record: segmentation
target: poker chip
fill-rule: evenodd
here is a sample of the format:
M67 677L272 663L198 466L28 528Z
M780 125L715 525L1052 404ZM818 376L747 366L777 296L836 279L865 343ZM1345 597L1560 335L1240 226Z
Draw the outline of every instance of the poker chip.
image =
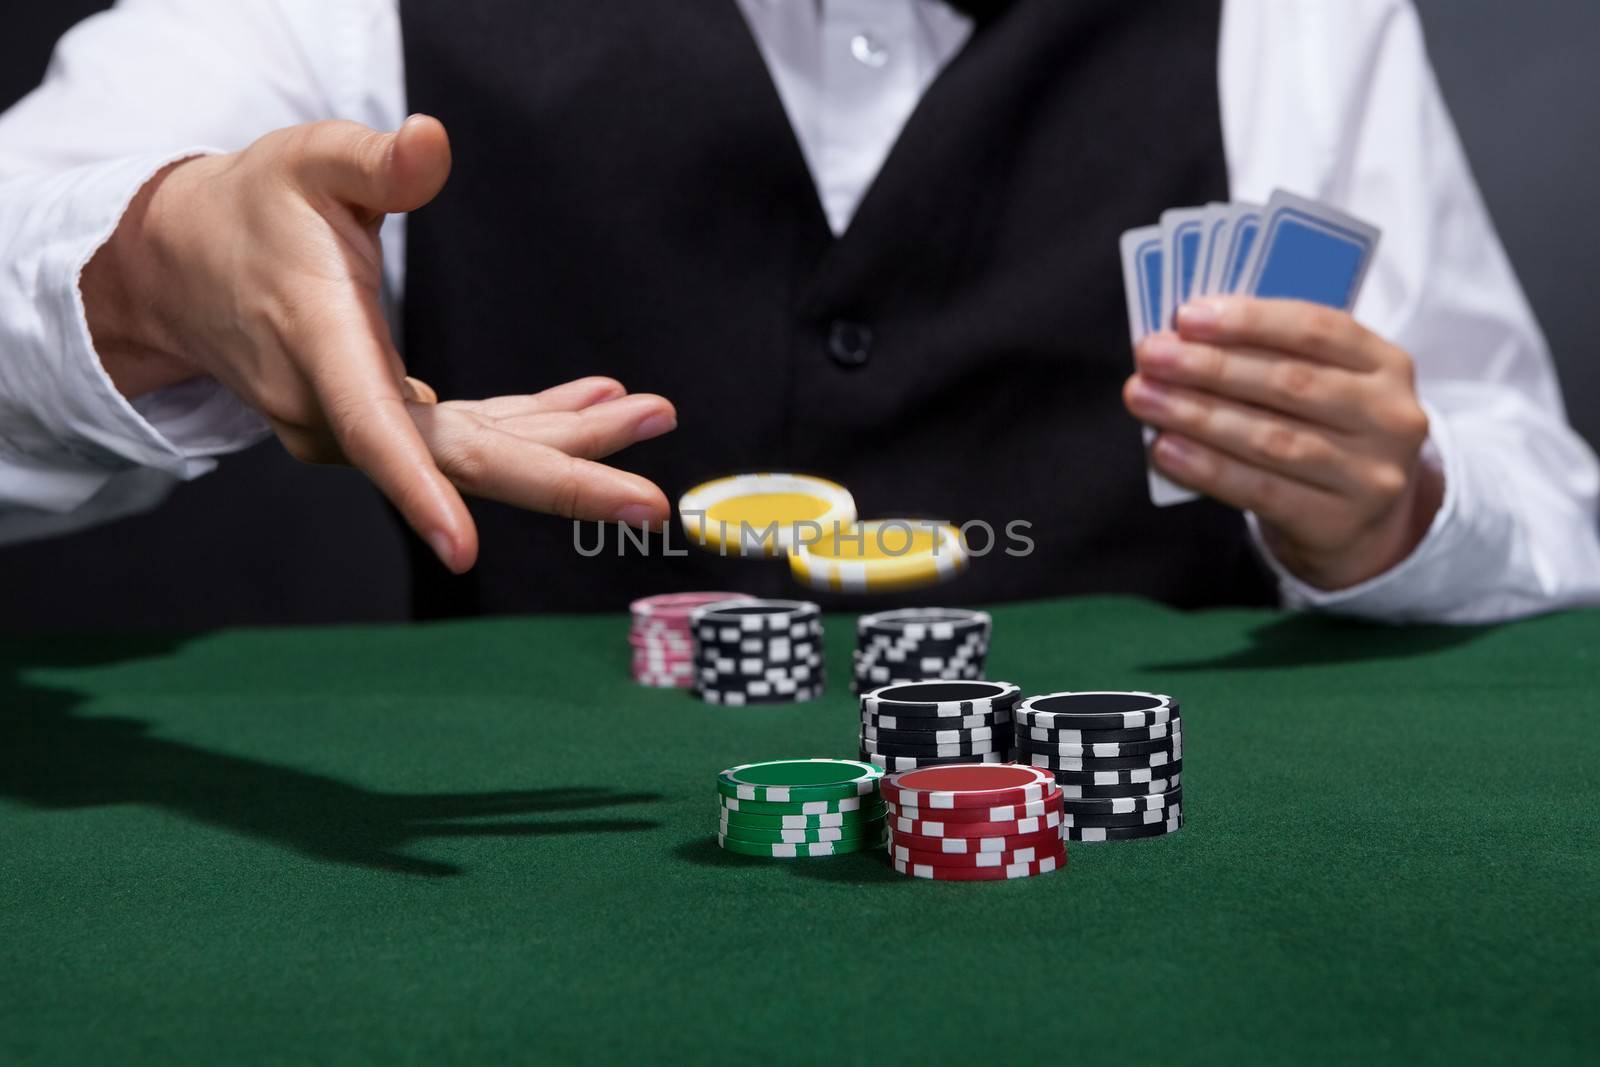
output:
M966 854L982 852L1003 853L1026 847L1037 847L1059 839L1061 833L1058 824L1025 834L984 837L938 837L890 831L887 838L891 845L898 845L917 852L940 854Z
M907 771L888 776L878 784L885 801L901 808L941 809L958 808L993 808L1004 805L1023 804L1043 798L1059 789L1050 774L1039 769L1012 765L989 766L974 764L958 764Z
M838 842L854 841L867 836L882 841L885 826L882 821L868 821L849 826L796 829L761 829L735 824L729 824L725 819L719 826L719 836L752 843L807 843L833 841Z
M996 868L1037 861L1046 858L1053 858L1058 861L1065 855L1065 840L1059 833L1052 833L1036 844L1022 845L1010 850L960 853L926 852L892 841L885 846L891 861L912 865L951 868Z
M862 695L861 710L863 714L898 717L960 717L1004 711L1009 715L1020 699L1020 688L1009 682L957 680L935 681L921 681L884 686Z
M1064 849L1060 856L1048 856L1035 861L1014 863L1003 867L961 867L949 865L916 864L890 859L897 872L913 877L932 880L961 881L1002 880L1030 877L1051 872L1066 867L1066 854Z
M1056 693L1031 697L1017 704L1015 717L1020 726L1078 730L1131 729L1147 727L1167 722L1178 717L1178 705L1168 696L1136 691L1085 691Z
M899 818L950 823L973 822L989 822L1002 823L1047 816L1053 812L1063 810L1065 795L1059 787L1055 787L1042 798L1022 803L1009 803L986 807L980 805L934 809L892 802L885 798L884 804L891 818Z
M958 764L978 763L1001 764L1009 762L1011 754L1009 750L1002 752L996 752L968 755L919 757L884 755L864 752L860 753L862 759L888 772L910 771L915 769Z
M887 829L893 833L918 835L924 837L957 837L974 838L1019 836L1059 827L1067 817L1059 811L1049 811L1041 815L1002 822L980 821L963 822L934 819L921 819L892 816L887 819ZM1126 816L1104 816L1108 818L1118 818Z
M864 727L876 730L886 730L907 734L988 728L997 729L1008 734L1014 730L1009 711L1000 710L994 712L960 716L894 716L863 712L861 718Z
M909 745L863 738L859 742L863 751L869 754L907 756L919 758L988 755L1010 750L1009 741L991 739L951 742L929 745Z
M720 814L720 821L725 826L741 826L753 829L773 830L782 829L817 829L855 825L865 820L883 820L886 816L886 809L880 804L875 806L860 808L850 812L837 812L817 814L761 814L723 807Z
M884 773L878 768L854 761L823 758L767 761L734 766L718 773L717 787L720 794L743 801L757 801L770 804L816 801L832 801L869 796L875 793Z
M885 838L886 808L875 790L883 772L869 765L847 760L811 758L767 761L737 765L717 774L719 804L717 840L723 850L747 855L780 858L803 858L856 852L880 847Z
M1081 829L1095 827L1115 827L1147 825L1162 822L1175 815L1181 815L1181 805L1176 804L1166 808L1151 809L1120 814L1082 815L1064 814L1062 825L1069 829Z
M1105 786L1124 784L1150 783L1181 774L1182 764L1181 760L1155 768L1148 767L1113 770L1094 770L1084 771L1052 767L1047 769L1062 786L1072 785ZM1049 757L1031 757L1035 760Z
M1033 766L1054 770L1081 773L1094 773L1102 771L1160 770L1182 763L1182 751L1154 753L1149 755L1111 758L1082 758L1047 754L1020 750L1017 761Z
M1087 798L1063 799L1063 809L1068 814L1086 816L1111 815L1158 810L1178 805L1182 797L1182 787L1177 787L1165 792L1142 795L1092 799Z
M1162 836L1175 832L1183 826L1182 812L1173 808L1173 814L1165 820L1147 825L1087 827L1077 828L1063 827L1063 835L1066 840L1089 842L1097 842L1140 839Z
M689 592L663 594L639 599L630 603L630 629L628 640L632 652L631 668L634 681L641 685L664 688L692 688L696 681L690 617L695 609L709 604L753 600L745 594L726 592Z
M1160 753L1170 753L1176 744L1181 747L1181 730L1163 738L1124 742L1058 742L1034 737L1019 731L1016 737L1018 747L1032 752L1070 757L1099 759L1135 757Z
M803 858L838 855L877 849L882 846L881 840L865 837L847 841L805 842L781 842L773 843L749 842L719 834L717 838L720 847L729 852L752 856L779 858Z
M986 725L963 728L917 730L906 730L879 728L863 721L861 735L863 739L890 744L902 744L926 747L930 745L953 744L999 740L1010 741L1011 732L1008 726L997 727ZM929 720L936 723L942 720Z
M833 800L770 802L743 799L719 794L721 807L729 811L736 811L754 815L802 815L809 816L842 814L856 812L868 812L883 805L879 798L854 796Z
M889 519L825 526L820 537L810 541L801 537L788 550L792 576L802 584L823 591L860 593L889 591L925 586L949 580L967 568L968 558L960 533L954 526L915 519Z
M708 703L735 706L806 701L821 696L824 688L823 631L820 607L809 601L747 599L708 604L693 610L690 620L694 643L694 692Z
M1181 784L1179 776L1175 775L1169 778L1162 778L1141 782L1131 782L1107 785L1096 784L1060 783L1064 802L1087 798L1125 798L1148 794L1161 794Z
M1052 744L1101 744L1159 740L1181 731L1181 718L1175 717L1168 721L1145 727L1116 730L1086 730L1017 724L1016 731L1019 741L1024 739Z
M857 519L855 502L847 489L837 483L812 476L788 473L760 473L728 476L703 483L685 492L679 500L680 520L690 541L712 552L752 557L787 555L802 539L851 527Z
M983 679L993 620L988 613L977 610L933 607L902 609L862 615L857 619L857 644L853 655L855 692L860 693L891 684L932 679Z

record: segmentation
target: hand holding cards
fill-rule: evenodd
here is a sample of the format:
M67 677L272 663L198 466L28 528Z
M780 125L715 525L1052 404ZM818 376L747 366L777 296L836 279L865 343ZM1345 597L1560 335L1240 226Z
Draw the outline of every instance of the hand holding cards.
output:
M1331 208L1279 190L1266 205L1213 203L1201 208L1181 208L1164 211L1159 225L1130 230L1121 237L1121 254L1132 343L1170 326L1177 308L1196 295L1229 294L1309 301L1348 311L1354 304L1378 241L1378 229ZM1170 481L1152 468L1149 473L1151 501L1161 507L1194 499L1197 494ZM1148 426L1145 435L1147 448L1156 435Z
M1151 493L1158 505L1192 498L1187 487L1255 515L1275 559L1308 583L1326 589L1343 588L1381 573L1404 559L1424 535L1442 497L1443 475L1421 455L1430 427L1415 390L1414 367L1409 354L1362 326L1349 313L1372 255L1377 232L1332 210L1280 193L1265 207L1218 205L1166 212L1160 226L1130 232L1123 238L1123 261L1137 368L1123 393L1130 411L1150 429Z

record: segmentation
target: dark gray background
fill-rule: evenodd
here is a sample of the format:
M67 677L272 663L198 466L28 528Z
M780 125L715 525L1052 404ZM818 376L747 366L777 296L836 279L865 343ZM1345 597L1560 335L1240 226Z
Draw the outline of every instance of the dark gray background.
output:
M403 619L408 604L402 542L377 496L352 472L300 467L271 442L226 462L225 475L182 486L161 510L73 537L0 550L0 629L189 629L228 624ZM1591 442L1600 442L1600 361L1593 357L1594 295L1579 288L1592 284L1600 202L1600 71L1592 58L1600 42L1600 3L1575 0L1418 0L1439 74L1488 203L1557 356L1573 421ZM0 39L0 109L38 82L54 39L78 19L108 5L90 0L11 0Z

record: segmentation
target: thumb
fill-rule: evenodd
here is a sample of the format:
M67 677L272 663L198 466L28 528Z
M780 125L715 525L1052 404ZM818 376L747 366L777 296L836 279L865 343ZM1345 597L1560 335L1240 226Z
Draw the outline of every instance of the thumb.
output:
M451 169L451 151L447 131L435 117L414 114L394 133L384 133L350 122L326 122L307 127L300 148L297 170L309 190L322 193L351 206L379 215L413 211L429 203L444 187Z

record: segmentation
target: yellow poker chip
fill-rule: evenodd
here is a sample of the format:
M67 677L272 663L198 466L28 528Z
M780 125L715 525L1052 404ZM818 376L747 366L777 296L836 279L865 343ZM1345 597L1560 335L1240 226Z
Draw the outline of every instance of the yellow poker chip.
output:
M839 592L878 592L931 585L951 579L968 567L968 557L959 531L952 525L933 523L927 520L891 519L863 522L835 533L830 531L811 544L797 544L789 555L792 573L799 582L815 589Z
M786 473L760 473L729 476L704 483L685 492L679 502L680 519L691 542L714 552L746 556L783 556L801 540L811 540L851 526L857 519L855 501L848 490L834 482L812 476Z

